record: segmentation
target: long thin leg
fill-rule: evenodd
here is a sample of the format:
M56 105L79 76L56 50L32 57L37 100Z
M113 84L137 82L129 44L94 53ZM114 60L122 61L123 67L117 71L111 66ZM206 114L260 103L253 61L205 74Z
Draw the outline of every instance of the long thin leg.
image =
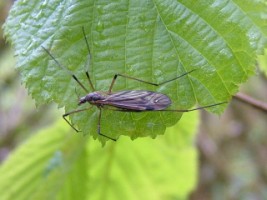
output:
M82 27L82 30L83 34L86 44L88 52L88 56L87 61L89 62L85 64L88 66L86 69L86 76L88 80L90 86L93 92L94 90L95 92L95 89L90 78L90 76L88 72L88 67L90 66L91 55L88 41L86 36L84 27Z
M159 111L174 112L181 112L181 113L185 112L189 112L197 110L202 110L200 109L208 108L216 106L227 103L228 102L222 102L214 104L201 107L199 107L191 109L172 109L156 110L134 110L122 109L118 109L106 108L114 111L125 112L152 112Z
M72 114L81 112L91 109L92 105L90 108L81 109L77 110L69 111L71 112L66 113L62 116L65 121L77 132L81 132L80 131L76 129L73 125L74 124L70 124L72 123L68 120L67 119L66 117Z
M162 111L177 112L189 112L203 109L212 107L227 103L228 102L221 102L219 103L218 103L210 105L199 107L198 107L191 109L182 109L178 110L180 109L176 110L174 109L168 110L169 109L163 110L156 110L158 111Z
M48 55L54 60L57 65L65 71L69 73L72 77L83 89L87 94L88 92L88 91L84 86L75 75L76 74L74 74L69 70L58 62L58 61L45 47L41 46Z
M69 113L66 113L62 116L65 121L77 132L81 132L77 129L76 129L66 117L72 114L81 112L91 109L92 105L90 108L81 109L68 112ZM102 136L112 140L115 141L117 140L113 138L112 138L101 133L101 119L102 111L100 107L99 109L100 113L99 111L98 126L98 134Z
M76 76L75 74L74 74L64 66L60 64L56 58L48 51L45 47L41 46L46 52L55 62L56 64L64 70L68 72L72 77L83 89L87 94L89 92L85 87L79 80ZM83 26L82 29L82 30L86 44L88 51L88 64L86 63L89 67L90 63L90 60L91 56L90 52L89 43L88 43L84 28ZM88 66L86 69L86 76L88 80L90 86L93 91L95 91L95 89L90 78L90 76L88 72Z
M102 111L100 107L99 110L99 114L98 123L98 127L97 131L98 129L98 134L102 136L112 140L115 141L117 140L113 138L112 138L101 133L101 121Z
M146 81L136 78L126 75L120 74L115 74L113 78L112 82L108 91L110 94L111 92L111 91L118 76L119 76L130 79L138 81L144 83L156 86L159 86L169 82L173 81L186 75L196 70L197 69L194 69L190 71L183 74L179 76L163 82L159 83L154 83Z

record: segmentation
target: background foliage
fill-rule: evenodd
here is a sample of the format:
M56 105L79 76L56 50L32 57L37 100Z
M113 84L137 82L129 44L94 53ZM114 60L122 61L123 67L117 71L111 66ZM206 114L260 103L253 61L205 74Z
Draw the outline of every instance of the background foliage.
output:
M116 24L116 19L110 16L122 17L124 12L110 12L117 9L116 5L103 6L105 2L97 2L92 9L96 8L94 20L91 27L85 26L89 32L88 36L93 54L91 72L97 88L107 88L113 73L126 71L138 77L143 76L154 81L161 81L163 70L167 77L191 69L187 67L200 67L200 71L191 75L189 80L179 80L178 84L157 89L158 91L170 94L174 102L174 106L186 108L192 106L196 99L201 104L212 103L214 99L225 100L237 90L237 84L245 81L248 75L252 73L256 54L262 50L266 28L260 18L264 16L263 3L223 1L202 3L196 6L188 1L179 3L154 1L152 11L157 11L158 17L147 20L151 13L146 11L135 13L141 8L135 8L132 0L128 8L134 8L124 23L132 25L134 34L131 34L130 26L126 29L130 32L120 34L111 30L125 30ZM28 199L30 193L34 199L64 199L73 197L88 198L129 199L133 198L160 199L185 199L195 184L196 172L196 153L192 144L197 123L193 119L193 114L179 122L178 128L170 129L163 139L159 138L153 142L149 139L139 139L134 143L123 137L115 144L109 144L103 149L93 141L87 141L87 137L77 136L73 137L73 133L67 134L69 128L60 122L50 128L43 130L18 149L5 163L0 170L1 175L0 190L6 200L18 197ZM40 44L47 44L56 57L81 77L86 59L86 51L82 35L77 33L86 20L81 13L88 13L85 5L67 2L47 2L28 4L19 3L20 9L14 9L12 14L18 14L18 18L9 19L10 28L6 25L7 34L14 44L22 78L34 98L38 104L53 100L61 106L66 106L68 110L75 108L77 98L73 95L74 87L69 77L51 61L49 67L39 59L47 60L47 56L40 50ZM154 116L156 120L151 123L150 116L116 116L113 121L122 122L119 130L130 129L126 131L130 135L155 135L164 132L161 127L172 124L179 117L167 115L162 117ZM209 140L200 143L200 149L215 166L221 166L213 153L217 153ZM240 187L234 187L238 183L232 180L232 185L236 190L228 193L230 197L238 194L245 187L243 197L248 197L249 182L243 179ZM121 81L115 89L137 89L144 85ZM83 122L82 127L90 126L91 134L95 132L94 122L88 123L89 116L82 115L75 120ZM145 43L153 30L162 31L164 27L159 42L153 34L153 43ZM217 184L210 184L210 190L222 190L227 181L223 180ZM8 83L9 68L1 64L1 71L3 68L4 86ZM45 124L54 119L45 106L42 113L46 119ZM172 39L170 50L160 43L168 44L164 39L166 35ZM152 46L153 54L144 55L151 44L157 44L158 46ZM258 195L264 196L264 185L260 184ZM1 144L14 143L14 137L10 137ZM244 156L240 163L249 163L250 156ZM150 132L141 128L148 124L153 125ZM144 4L136 4L144 9L152 3L148 1ZM37 117L28 119L24 121L32 121L33 130ZM107 125L106 130L118 130L117 124L115 128ZM208 172L221 172L222 168L214 171L210 166ZM241 176L233 170L223 172ZM117 45L122 41L127 41L124 46ZM149 26L152 20L158 27ZM220 19L215 18L218 12L222 15ZM57 21L64 20L59 28ZM34 11L29 15L25 15L26 11ZM110 112L104 117L110 120ZM93 116L91 120L96 118L96 114L87 114ZM208 135L200 134L202 140ZM245 174L251 175L247 170L243 168ZM50 16L47 21L42 21L46 16ZM217 177L208 175L209 180ZM258 181L254 172L253 180ZM141 52L136 57L136 49ZM150 69L143 66L156 66ZM120 57L123 49L122 55L128 55L124 58ZM173 17L168 13L178 14ZM99 70L104 67L105 73ZM145 72L148 69L154 74ZM217 133L213 129L209 133ZM195 90L190 92L192 85ZM40 12L41 7L46 12ZM119 53L114 55L114 49ZM16 104L21 109L22 104ZM137 123L132 124L132 118ZM265 136L260 134L258 139ZM15 187L9 188L10 183ZM130 16L137 16L134 20ZM169 54L174 50L175 54ZM226 134L231 138L232 134ZM190 79L191 85L187 84Z

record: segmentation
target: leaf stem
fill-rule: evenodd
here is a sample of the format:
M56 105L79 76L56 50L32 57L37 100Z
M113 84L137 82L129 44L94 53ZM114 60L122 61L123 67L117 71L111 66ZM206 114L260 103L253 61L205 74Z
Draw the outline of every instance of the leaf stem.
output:
M267 103L254 99L254 98L243 93L238 93L234 96L234 100L235 99L242 102L247 104L263 112L267 113Z

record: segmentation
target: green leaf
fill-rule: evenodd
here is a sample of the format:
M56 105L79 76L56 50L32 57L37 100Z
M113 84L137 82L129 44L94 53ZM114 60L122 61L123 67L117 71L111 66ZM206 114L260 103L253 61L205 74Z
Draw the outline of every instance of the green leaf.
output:
M54 101L61 107L65 106L66 112L77 109L77 96L85 95L84 91L75 82L67 72L59 67L40 46L47 48L60 63L76 74L83 84L89 87L85 74L85 65L88 53L82 31L84 26L91 51L90 69L89 71L96 89L102 91L107 91L115 73L120 73L153 82L161 82L180 75L193 69L197 70L182 78L158 87L154 87L135 81L118 78L113 91L138 89L158 91L167 95L172 99L171 109L187 109L192 107L197 103L202 106L230 100L232 95L238 91L238 86L254 73L254 66L256 55L262 52L266 42L266 4L257 0L212 0L208 1L178 0L152 0L90 1L50 0L44 1L30 0L23 0L15 2L5 25L5 32L8 39L13 45L18 59L17 64L22 76L23 81L37 104ZM101 122L102 133L116 139L119 135L126 135L132 138L148 136L155 137L159 134L163 134L167 126L173 125L180 119L181 115L176 113L119 113L105 110ZM94 135L102 141L106 139L97 135L98 108L93 108L86 112L74 114L71 120L86 134ZM224 106L217 106L208 110L217 113L221 113Z
M115 143L109 143L103 148L93 142L88 143L89 157L89 164L88 171L90 178L88 193L90 194L89 200L98 199L125 199L129 200L133 199L145 200L180 199L182 200L187 199L188 194L194 189L197 179L197 152L194 143L194 138L199 124L197 112L185 114L180 123L167 129L165 135L153 140L150 138L142 138L137 141L131 141L127 138L123 137Z
M263 55L258 56L258 58L259 68L262 69L260 70L264 72L265 76L267 76L267 49L265 49L265 54Z
M44 130L35 135L15 151L1 167L0 170L0 189L1 199L6 200L31 200L62 199L66 200L71 199L85 199L86 193L86 182L87 178L86 167L87 161L85 147L86 141L85 137L78 135L71 134L68 127L60 123L58 123L50 128ZM77 185L80 187L72 187Z
M65 125L63 121L38 133L31 138L17 149L13 153L0 168L0 188L1 200L37 200L46 200L91 199L111 200L125 199L129 200L134 199L146 200L167 199L185 199L195 186L196 182L197 164L197 155L194 143L194 138L199 124L197 112L193 112L185 115L179 124L168 129L165 135L159 137L156 141L149 138L143 138L134 142L124 136L117 142L107 144L104 148L99 144L80 135L70 134L69 127Z

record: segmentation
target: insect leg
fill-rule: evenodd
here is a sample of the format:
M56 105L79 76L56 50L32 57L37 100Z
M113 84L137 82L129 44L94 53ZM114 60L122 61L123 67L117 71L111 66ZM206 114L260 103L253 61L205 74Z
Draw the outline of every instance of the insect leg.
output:
M130 79L138 81L144 83L156 86L159 86L169 82L173 81L186 75L196 70L197 69L194 69L190 71L183 74L179 76L163 82L159 83L154 83L146 81L136 78L126 75L120 74L115 74L112 81L109 89L108 92L111 93L111 91L118 76L119 76Z
M70 124L72 123L68 120L67 119L66 117L72 114L85 111L91 109L91 107L89 108L82 109L76 110L71 111L67 113L66 113L62 116L65 121L77 132L81 132L72 125L74 124Z
M83 89L87 94L88 92L88 91L84 86L72 72L58 62L58 61L45 47L41 46L50 57L54 60L57 65L65 71L69 73L72 77Z
M88 66L86 68L86 76L88 80L90 86L93 92L94 90L95 92L95 89L90 78L90 76L88 72L88 69L90 65L91 55L88 41L86 36L84 27L82 27L82 30L83 34L86 44L88 52L88 54L87 63L84 65Z
M205 106L193 108L194 109L174 109L158 110L154 110L156 111L160 111L175 112L189 112L203 109L212 107L227 103L228 102L222 102L218 103Z
M99 108L99 112L98 125L98 134L102 136L112 140L115 141L117 140L113 138L112 138L101 133L101 120L102 112L101 108Z
M213 104L201 107L197 107L192 109L172 109L156 110L140 110L136 111L138 110L122 109L110 109L110 110L122 112L154 112L158 111L157 112L161 111L168 112L181 112L181 113L194 111L203 109L212 107L227 103L229 102L221 102L219 103Z

